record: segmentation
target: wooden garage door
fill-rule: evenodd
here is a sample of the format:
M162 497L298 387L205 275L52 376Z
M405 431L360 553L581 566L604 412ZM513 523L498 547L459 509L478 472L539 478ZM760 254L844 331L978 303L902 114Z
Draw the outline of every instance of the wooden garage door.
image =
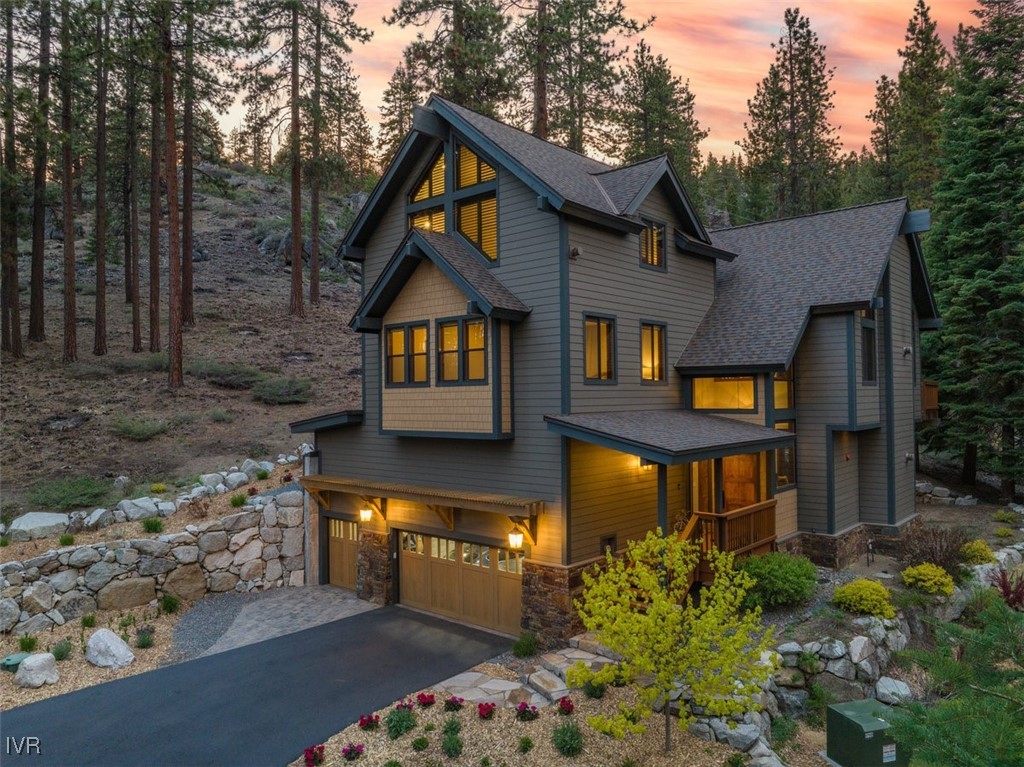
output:
M520 633L522 553L485 545L441 537L401 531L399 546L400 554L399 569L400 601L408 605L507 633L516 634Z
M328 524L329 584L354 589L357 585L357 571L359 540L358 522L330 518Z

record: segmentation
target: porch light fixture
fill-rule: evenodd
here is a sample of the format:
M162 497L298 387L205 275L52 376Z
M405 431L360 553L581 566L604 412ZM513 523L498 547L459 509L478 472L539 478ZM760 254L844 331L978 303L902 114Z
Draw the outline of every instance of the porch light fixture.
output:
M524 541L528 540L531 545L537 545L537 520L536 516L513 516L509 515L509 520L513 525L512 529L508 534L508 541L510 549L519 550L523 549Z
M655 466L655 462L649 460L643 457L639 457L638 462L639 467L644 471L648 471Z
M519 550L523 548L524 534L517 523L515 524L512 530L508 534L508 541L510 549Z
M372 520L373 512L372 508L361 508L359 511L359 518L360 522L364 523L368 523Z

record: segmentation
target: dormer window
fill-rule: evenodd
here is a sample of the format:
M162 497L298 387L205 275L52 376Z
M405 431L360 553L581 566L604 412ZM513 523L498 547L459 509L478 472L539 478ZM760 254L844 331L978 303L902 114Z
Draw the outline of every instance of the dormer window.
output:
M410 203L416 203L445 194L445 179L445 155L441 150L423 177L410 196Z

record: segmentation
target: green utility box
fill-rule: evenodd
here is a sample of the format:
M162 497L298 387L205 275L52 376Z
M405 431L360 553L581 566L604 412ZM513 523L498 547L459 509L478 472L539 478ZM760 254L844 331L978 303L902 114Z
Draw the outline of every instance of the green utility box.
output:
M22 661L30 656L30 653L24 652L9 655L0 662L0 668L12 672L16 672Z
M829 705L827 712L827 758L840 767L908 767L910 759L910 750L897 744L888 732L892 711L891 707L872 699Z

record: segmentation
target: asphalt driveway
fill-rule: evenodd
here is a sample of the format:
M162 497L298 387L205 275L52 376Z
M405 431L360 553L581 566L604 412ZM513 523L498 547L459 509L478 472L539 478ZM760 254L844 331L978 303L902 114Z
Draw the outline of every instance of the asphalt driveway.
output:
M429 686L509 649L510 639L395 607L384 607L302 631L23 706L0 714L0 761L5 766L111 767L145 765L155 767L190 767L194 765L257 767L283 765L300 756L306 746L322 742L360 717L410 692ZM38 753L31 749L27 738L38 738Z

